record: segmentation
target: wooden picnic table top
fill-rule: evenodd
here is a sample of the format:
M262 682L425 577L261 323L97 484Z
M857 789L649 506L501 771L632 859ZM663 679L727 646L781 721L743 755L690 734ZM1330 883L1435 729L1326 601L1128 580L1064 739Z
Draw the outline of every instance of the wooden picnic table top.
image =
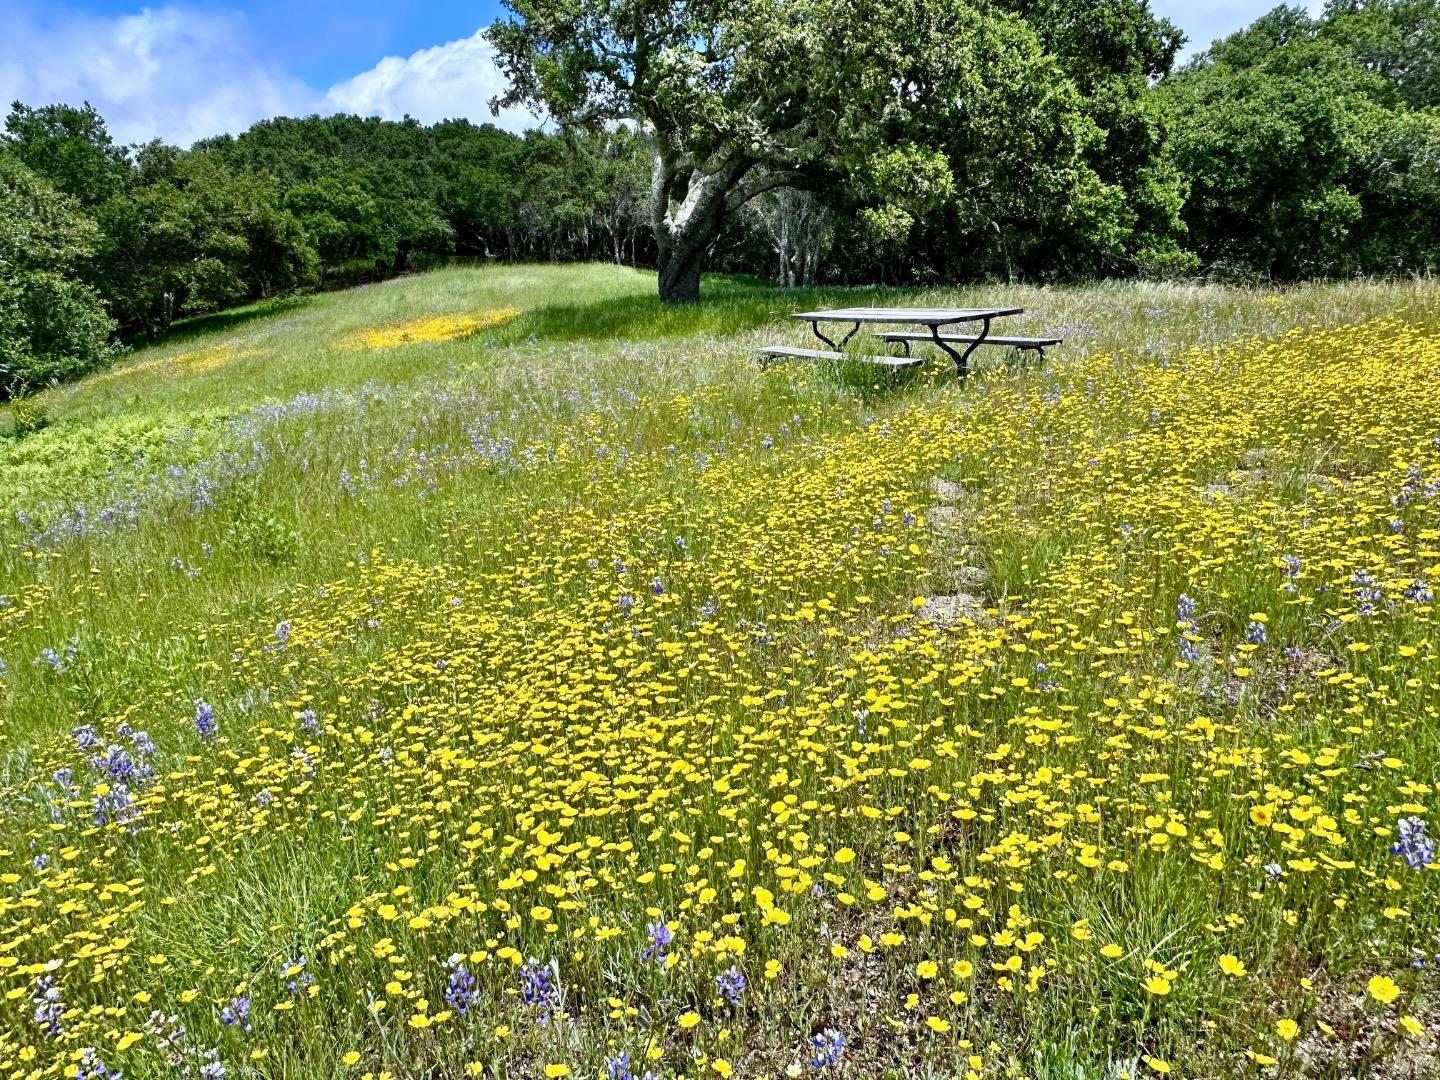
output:
M901 308L853 307L796 313L792 317L812 322L827 321L857 323L906 323L929 326L937 326L961 322L982 320L1023 313L1023 307L993 308Z

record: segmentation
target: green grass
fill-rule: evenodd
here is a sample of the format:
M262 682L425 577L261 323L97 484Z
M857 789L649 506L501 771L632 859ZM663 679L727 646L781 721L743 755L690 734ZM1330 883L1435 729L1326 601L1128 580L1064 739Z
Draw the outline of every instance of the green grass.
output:
M1425 1075L1433 1043L1390 1036L1400 1009L1434 1023L1434 977L1406 967L1411 950L1440 951L1435 881L1384 854L1399 807L1427 801L1437 760L1433 623L1399 594L1433 565L1428 500L1401 492L1410 465L1440 481L1433 429L1440 289L1426 281L1252 289L1152 284L781 291L747 279L708 278L700 304L661 307L651 274L601 265L460 268L195 320L103 373L34 398L49 426L0 443L0 790L10 943L0 1075L94 1044L136 1077L165 1071L152 1037L118 1046L154 1007L180 1015L196 1046L216 1046L235 1075L332 1076L353 1049L356 1074L540 1076L548 1062L598 1076L607 1053L658 1046L661 1075L781 1075L823 1027L847 1032L850 1075L949 1075L972 1052L987 1076L1110 1077L1165 1058L1184 1076L1295 1070L1339 1076L1350 1048L1397 1076ZM758 366L757 345L808 340L790 311L854 304L1023 305L1007 332L1063 332L1044 366L988 349L963 385L939 356L910 378L797 363ZM109 742L122 722L149 731L161 748L138 828L87 826L95 784L66 732L88 722ZM1333 818L1358 869L1266 880L1260 865L1314 853L1250 825L1252 805L1295 807L1296 790ZM1055 962L1033 990L1002 986L986 952L952 933L947 905L999 933L1014 902L1047 940L1024 963ZM353 348L357 331L428 316L507 309L517 316L471 337L382 349ZM942 592L955 568L989 574L974 590L993 618L938 633L911 623L912 598ZM540 1026L496 951L561 963L570 1018ZM614 856L625 883L544 869L544 831L572 829ZM717 1004L702 931L743 935L749 998L734 1015ZM446 955L474 951L481 998L469 1020L431 1028L404 1019L441 1010ZM73 1010L59 1044L39 1038L28 994L53 951ZM530 917L410 916L464 895L554 907L568 946ZM786 895L775 867L841 876L856 905ZM292 1012L275 973L292 949L307 954L320 989ZM1384 619L1353 612L1350 575L1367 566L1389 591ZM637 962L649 921L677 923L675 968ZM1196 597L1198 663L1176 665L1178 593ZM937 474L965 487L954 526L928 525ZM1066 845L1084 840L1130 868L1081 877ZM241 993L258 1003L253 1037L219 1023L220 1008ZM113 972L80 951L89 933L128 941ZM1200 869L1195 841L1214 828L1226 839L1226 870ZM1404 985L1393 1015L1363 993L1380 972ZM218 742L199 740L191 720L202 695L221 717ZM1145 958L1179 974L1169 995L1144 991ZM787 929L758 920L753 887L793 914ZM64 764L83 775L70 808L46 777ZM897 927L908 939L867 959L857 941ZM1277 558L1304 555L1303 592L1287 593ZM1296 765L1327 747L1339 748L1333 775ZM1214 975L1226 951L1246 960L1245 981ZM1265 614L1273 647L1245 643L1253 614ZM1271 1030L1292 1015L1307 1033L1291 1046ZM963 956L975 959L975 982L944 982ZM915 975L925 957L944 958L937 981ZM869 903L860 873L889 892ZM1156 847L1168 819L1187 831ZM101 901L107 883L144 883ZM497 883L540 864L538 880Z

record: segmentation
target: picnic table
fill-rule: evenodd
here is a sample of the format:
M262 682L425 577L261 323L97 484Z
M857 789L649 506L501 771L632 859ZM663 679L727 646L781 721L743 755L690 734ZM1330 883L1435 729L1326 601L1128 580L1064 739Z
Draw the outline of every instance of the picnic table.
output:
M761 351L767 356L841 357L844 347L862 326L877 324L920 327L921 331L893 331L881 334L882 341L902 343L906 357L877 356L856 358L895 367L906 367L921 362L910 356L910 341L927 341L937 346L955 362L958 376L966 376L969 357L982 344L1004 344L1019 348L1042 349L1047 345L1058 343L1058 339L992 338L990 332L992 320L1024 312L1020 307L981 308L888 308L852 307L795 313L792 317L809 322L816 337L831 348L829 352L780 346L768 347ZM853 324L838 342L821 331L821 323ZM979 322L979 332L972 334L941 334L941 328ZM963 351L956 350L955 345L965 345Z

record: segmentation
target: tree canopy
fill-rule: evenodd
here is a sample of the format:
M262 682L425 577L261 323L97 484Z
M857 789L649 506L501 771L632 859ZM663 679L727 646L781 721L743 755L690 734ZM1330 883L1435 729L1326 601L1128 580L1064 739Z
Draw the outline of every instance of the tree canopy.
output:
M92 253L100 236L95 224L83 214L75 200L57 191L12 155L0 149L0 396L10 396L82 374L103 362L110 350L106 339L113 326L98 295L75 275L77 270Z
M904 242L918 217L949 213L948 225L971 237L1004 232L1007 241L988 261L1010 268L1085 248L1090 266L1113 265L1140 250L1175 251L1179 181L1157 164L1162 134L1140 104L1146 79L1167 70L1179 39L1172 27L1151 17L1143 3L1052 2L1009 10L965 0L786 0L714 0L699 4L657 0L580 0L559 6L550 0L506 0L512 15L489 29L511 88L496 103L543 107L565 127L588 129L628 122L648 140L652 154L650 211L662 299L694 299L707 251L739 208L763 192L788 185L838 193L889 247ZM1098 12L1115 15L1097 51L1071 27Z
M1174 128L1173 160L1191 184L1184 211L1191 247L1207 265L1282 279L1331 274L1433 269L1440 254L1440 172L1440 128L1434 65L1440 53L1440 8L1435 0L1355 0L1330 4L1318 19L1299 7L1277 7L1245 29L1219 41L1159 87L1158 96Z

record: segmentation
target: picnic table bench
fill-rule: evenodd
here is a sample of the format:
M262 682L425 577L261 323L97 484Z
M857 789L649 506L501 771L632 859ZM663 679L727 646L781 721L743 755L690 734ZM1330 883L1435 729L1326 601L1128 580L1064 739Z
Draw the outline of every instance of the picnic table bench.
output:
M761 352L764 358L782 358L787 357L807 359L821 359L838 360L846 357L843 352L775 345L762 347ZM919 358L911 356L907 355L898 357L886 355L852 355L848 358L858 362L898 369L916 367L924 362Z
M1061 344L1064 340L1059 337L1037 337L989 336L982 338L975 336L941 334L938 340L950 343L971 343L1035 351L1043 358L1045 348ZM888 331L877 335L886 342L900 343L904 348L906 357L910 356L910 341L931 341L931 335L923 332L905 331Z
M993 319L1023 313L1023 308L885 308L853 307L796 313L791 317L809 322L813 333L830 350L802 349L786 346L767 346L760 351L767 358L789 356L823 359L841 359L844 347L863 325L884 324L923 327L922 331L891 331L877 335L884 341L902 343L905 357L879 356L850 356L852 360L892 367L907 367L919 362L910 355L910 341L927 341L937 346L955 362L958 375L963 378L967 373L969 356L982 344L1009 344L1013 346L1043 350L1046 345L1057 344L1059 339L991 338L989 333ZM821 323L852 323L850 330L837 342L820 330ZM980 324L979 333L972 335L941 334L941 328L976 322ZM964 351L957 351L952 345L965 345Z

